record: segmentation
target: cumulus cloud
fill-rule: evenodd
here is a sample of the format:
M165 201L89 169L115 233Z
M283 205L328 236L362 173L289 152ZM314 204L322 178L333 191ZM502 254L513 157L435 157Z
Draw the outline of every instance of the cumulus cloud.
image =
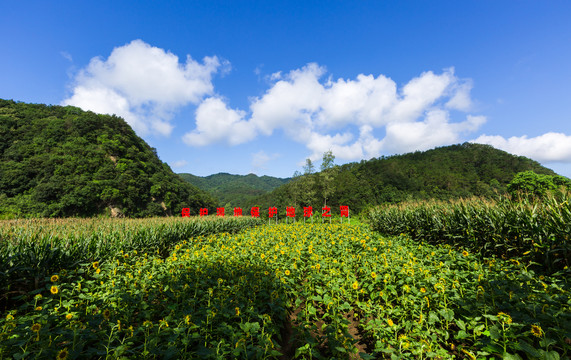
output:
M484 116L470 114L473 104L470 94L473 85L471 80L458 78L451 67L438 74L428 70L401 86L385 75L359 74L353 79L333 79L323 66L313 63L288 72L278 71L264 78L269 82L269 89L261 96L251 98L249 110L231 109L221 96L214 91L212 76L217 73L223 75L231 71L230 63L215 56L203 58L199 63L188 55L182 62L176 55L137 39L125 45L115 48L107 58L95 57L75 75L72 92L62 103L101 113L121 115L141 136L151 133L168 135L173 131L172 118L180 108L189 104L195 105L195 129L183 136L183 142L193 146L204 146L214 143L241 144L252 140L259 136L269 136L277 131L302 144L311 152L310 158L318 160L325 151L332 150L338 159L352 160L379 156L383 152L403 152L427 149L460 141L468 134L477 131L486 120ZM483 135L472 141L486 144L544 162L571 162L571 135L550 132L536 137L505 137ZM252 167L261 168L275 156L260 152L252 155ZM60 55L73 62L70 54L62 51ZM258 75L262 72L259 66L256 71Z
M456 143L460 141L460 135L464 133L473 131L479 128L487 119L483 116L474 116L468 115L465 121L458 123L450 123L448 112L438 108L438 110L430 110L422 121L406 122L394 122L387 125L386 130L386 135L383 141L383 148L388 151L400 153L408 151L412 149L424 151L444 144Z
M183 137L187 143L197 146L218 142L234 144L249 141L257 136L269 136L278 130L294 140L305 145L311 152L310 158L319 159L325 151L332 150L336 158L350 160L380 156L381 151L395 151L402 152L425 149L458 141L463 134L477 130L485 121L485 117L466 114L463 122L452 122L451 111L467 112L471 107L470 91L473 83L454 76L454 68L446 69L439 75L428 70L399 88L393 80L383 75L376 76L360 74L354 79L334 79L325 77L326 69L312 62L303 67L286 73L276 72L269 77L271 84L268 90L261 96L251 99L249 112L230 109L218 97L215 104L220 113L207 117L201 116L201 103L196 118L197 128ZM387 135L380 140L375 133L379 129L384 129Z
M196 129L193 131L184 135L183 140L186 144L196 146L201 146L216 142L224 141L231 145L236 145L253 139L256 135L255 130L248 121L242 120L245 116L245 112L228 108L221 98L215 97L210 97L203 101L196 110Z
M63 105L72 105L100 113L115 114L121 116L139 133L144 135L153 132L168 136L173 128L170 122L176 109L188 104L198 104L205 96L213 93L212 76L222 65L222 72L229 71L229 62L220 62L217 57L205 57L200 63L187 56L185 63L180 63L177 56L160 48L154 47L140 40L135 40L125 45L115 48L106 60L99 57L92 58L89 64L77 74L71 96L63 101Z
M173 131L172 118L182 106L195 104L195 129L183 135L183 141L190 146L205 146L213 143L240 144L250 141L259 136L270 136L277 130L311 150L310 158L317 159L326 151L331 150L339 159L350 160L379 156L383 151L400 152L425 149L457 141L465 134L477 130L486 117L466 114L463 122L452 121L452 112L468 112L473 105L469 95L473 85L470 80L458 79L452 67L438 74L428 70L399 87L393 80L383 75L359 74L353 79L333 79L323 66L313 63L287 72L277 71L266 78L270 86L263 95L251 98L248 111L230 108L224 98L215 93L212 81L213 73L226 74L231 70L230 62L207 56L200 63L187 56L183 62L175 55L137 39L125 45L115 48L107 58L96 57L76 75L72 94L62 103L101 113L116 114L124 118L141 136L151 133L168 135ZM380 139L377 133L385 131L386 135Z
M472 106L472 102L470 96L470 92L473 86L471 81L465 81L465 82L458 84L453 91L455 93L446 104L446 108L453 109L463 111L469 111Z
M505 138L501 136L494 136L482 135L471 142L491 145L495 147L514 154L528 157L540 162L550 163L551 162L560 162L571 163L571 136L561 133L549 132L539 136L529 138L526 136Z

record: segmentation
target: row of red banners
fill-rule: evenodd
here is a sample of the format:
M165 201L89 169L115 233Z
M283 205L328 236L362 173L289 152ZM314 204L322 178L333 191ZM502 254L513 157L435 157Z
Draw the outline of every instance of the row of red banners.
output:
M309 217L313 216L313 209L310 205L309 207L303 207L303 217ZM349 207L342 205L340 208L340 217L349 217ZM270 207L268 210L268 217L270 218L277 217L278 211L276 207ZM331 209L328 205L322 208L322 217L331 217ZM291 207L287 206L286 209L286 217L295 217L295 207ZM250 213L252 217L260 217L260 207L252 207ZM218 207L215 215L223 217L225 216L225 207ZM242 216L243 214L242 208L238 207L234 207L234 216ZM190 217L190 208L182 208L182 217ZM208 208L201 208L199 212L199 216L204 216L208 215Z

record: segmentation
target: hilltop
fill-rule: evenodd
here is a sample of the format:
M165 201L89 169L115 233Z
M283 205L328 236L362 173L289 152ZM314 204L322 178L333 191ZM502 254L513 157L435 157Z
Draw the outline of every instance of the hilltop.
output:
M51 106L40 104L29 104L0 99L0 218L27 217L82 217L102 215L138 217L179 214L182 207L190 207L193 213L198 213L199 207L213 207L218 204L211 196L183 180L173 173L169 166L158 158L156 151L140 138L121 117L97 114L74 107Z
M288 178L280 178L268 176L258 176L254 174L242 175L236 175L225 173L220 173L202 177L182 172L179 176L186 181L203 190L209 193L223 205L230 207L239 207L251 202L258 197L267 193L287 183L290 179Z
M513 155L488 145L469 143L440 147L431 150L379 158L337 166L332 166L320 172L314 173L308 171L269 193L259 197L247 205L274 206L284 210L286 206L312 206L320 210L326 201L329 206L349 205L353 212L359 212L368 206L386 203L397 203L404 200L445 199L475 196L491 197L506 192L507 185L517 173L530 170L538 174L557 175L555 172L526 157Z

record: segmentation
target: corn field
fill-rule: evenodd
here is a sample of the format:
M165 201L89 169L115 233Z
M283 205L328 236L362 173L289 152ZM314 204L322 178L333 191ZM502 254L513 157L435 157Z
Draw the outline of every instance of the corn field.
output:
M522 198L517 201L503 197L493 201L479 198L449 202L432 201L403 203L398 205L381 206L370 209L367 215L372 228L386 235L406 234L415 240L432 244L449 244L457 248L463 248L480 253L484 256L496 255L505 258L519 257L525 261L531 261L549 273L560 271L568 273L571 260L571 192L564 192L541 199Z
M41 288L45 275L78 268L83 264L90 264L97 261L102 263L124 252L154 253L165 257L174 244L193 237L225 232L234 233L249 227L260 225L262 221L251 217L235 218L207 218L168 218L122 219L95 218L89 219L32 219L0 221L0 308L4 306L7 298Z

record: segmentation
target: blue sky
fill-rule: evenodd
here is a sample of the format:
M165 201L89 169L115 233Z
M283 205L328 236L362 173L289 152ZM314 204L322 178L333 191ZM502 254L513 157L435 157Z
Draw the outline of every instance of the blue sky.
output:
M220 172L288 177L301 168L307 157L318 163L324 151L333 150L337 164L470 141L490 144L514 154L530 157L570 178L571 174L571 1L292 1L286 2L256 1L99 1L0 1L0 31L3 35L0 56L0 98L36 103L69 104L102 113L114 113L125 118L176 172L187 172L203 176Z

